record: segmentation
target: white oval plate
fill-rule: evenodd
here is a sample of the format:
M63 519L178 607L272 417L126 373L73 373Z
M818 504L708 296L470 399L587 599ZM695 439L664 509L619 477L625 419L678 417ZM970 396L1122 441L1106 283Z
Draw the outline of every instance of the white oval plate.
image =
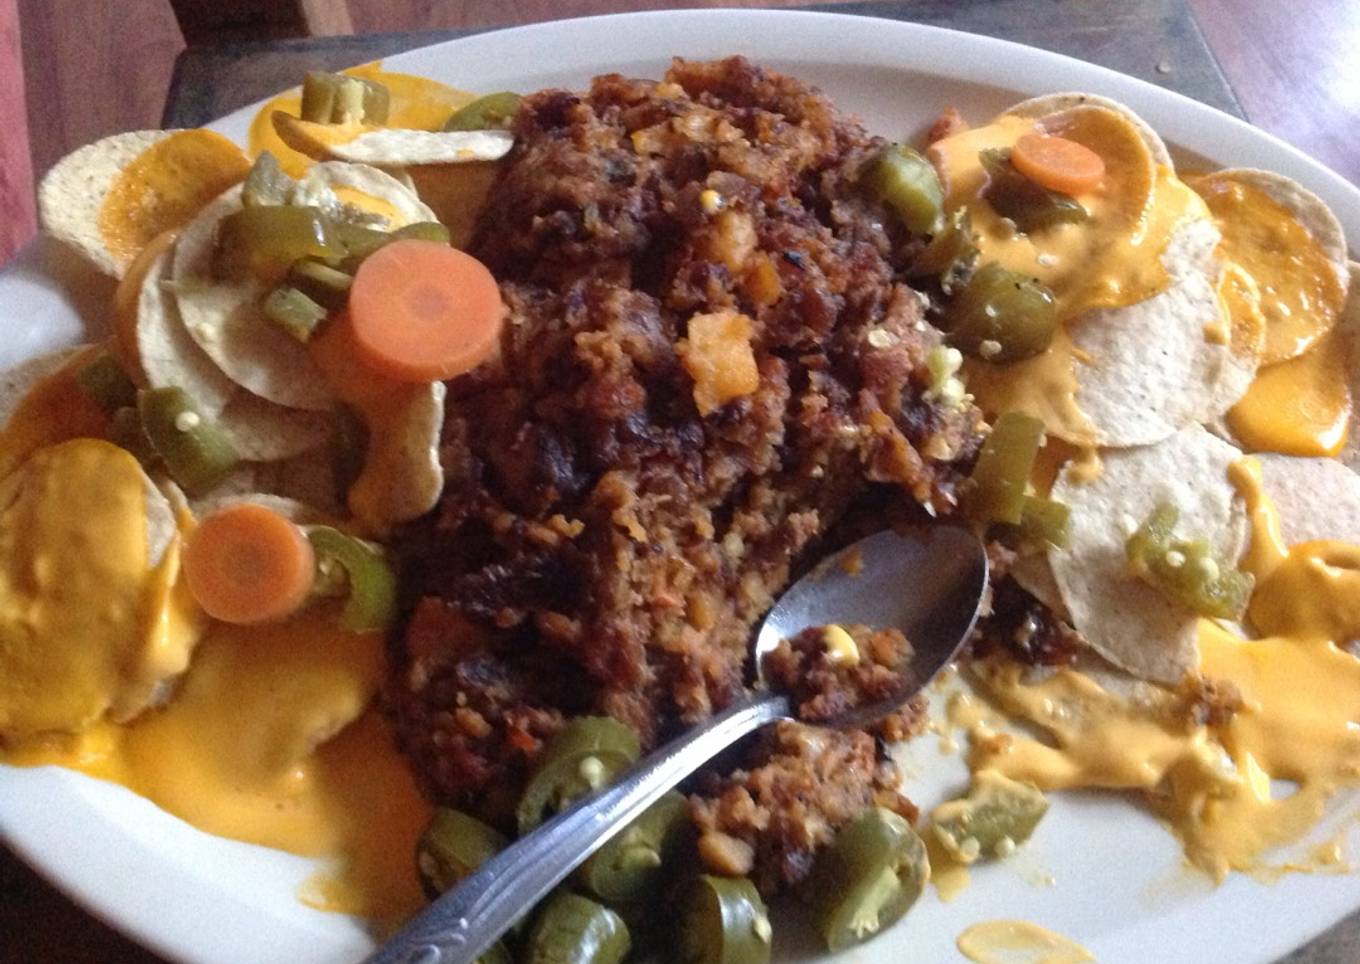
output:
M899 22L823 14L761 11L681 11L564 21L471 37L389 58L388 66L475 90L581 87L597 72L659 77L672 57L710 58L739 53L820 86L877 132L900 138L920 130L947 104L982 119L1023 97L1050 91L1081 90L1104 94L1133 106L1176 148L1179 161L1269 168L1299 179L1329 202L1352 238L1360 238L1360 191L1296 150L1234 118L1164 89L1079 61L998 40ZM855 964L958 961L954 940L965 927L980 920L1022 917L1083 942L1103 962L1265 962L1285 953L1360 905L1360 877L1292 875L1269 887L1239 874L1217 889L1184 866L1176 840L1131 799L1091 794L1058 794L1035 839L1011 861L976 872L971 888L949 905L929 891L909 917L882 937L842 957ZM169 958L211 964L281 961L322 964L359 959L372 945L360 922L309 910L295 899L297 888L314 868L307 860L202 834L122 789L58 769L17 770L0 766L0 835L18 853L95 913ZM103 327L109 287L84 281L54 244L38 242L0 277L0 300L8 320L0 367ZM923 804L962 779L962 768L927 736L909 748L914 762L907 792ZM793 938L802 928L785 926L776 941L776 958L785 961L815 957L816 949ZM211 126L243 141L253 107Z

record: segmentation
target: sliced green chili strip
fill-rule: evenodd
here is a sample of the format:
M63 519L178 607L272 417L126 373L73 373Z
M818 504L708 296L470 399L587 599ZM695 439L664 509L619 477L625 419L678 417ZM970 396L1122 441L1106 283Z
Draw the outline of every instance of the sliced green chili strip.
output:
M967 796L941 804L931 813L932 829L941 845L959 862L969 865L981 857L1006 857L1019 844L1029 839L1048 809L1048 802L1042 793L1030 784L1012 780L993 770L981 770L975 774Z
M902 816L876 806L841 829L832 844L819 855L809 881L808 899L828 949L836 952L870 938L906 914L923 891L931 873L924 843Z
M1018 412L1009 412L998 418L985 442L972 473L965 498L967 512L974 522L985 525L996 522L1020 524L1025 506L1026 490L1044 433L1043 420Z
M497 129L508 129L522 101L520 95L510 92L498 92L483 96L469 103L458 110L451 116L444 126L444 131L467 131Z
M239 463L237 452L224 432L201 414L188 394L180 387L164 387L138 392L137 406L146 435L172 478L191 495L209 490L229 474Z
M995 262L991 262L977 269L966 284L947 306L941 320L948 331L950 342L966 354L992 363L1009 363L1038 355L1049 347L1058 326L1056 303L1052 292L1045 286L1032 279L1015 273Z
M329 526L310 526L306 532L316 554L318 567L325 571L327 567L339 566L344 570L348 584L348 596L339 617L340 626L350 632L365 632L383 629L391 623L395 613L397 585L396 577L383 551L373 544L345 534Z
M293 179L283 171L276 158L269 151L263 151L255 161L243 184L242 195L242 204L247 207L275 206L286 204L295 185Z
M704 875L692 882L682 900L680 907L680 929L678 937L678 957L681 964L768 964L771 955L772 931L767 910L754 885L746 878L728 878Z
M560 891L547 901L537 915L520 956L521 964L621 964L631 948L629 931L623 920L613 911L584 897L565 891Z
M980 151L979 159L990 180L983 196L1000 215L1013 221L1020 231L1028 233L1064 223L1079 223L1087 219L1088 213L1082 205L1070 196L1048 190L1021 174L1011 163L1009 149L999 148Z
M1203 616L1237 620L1244 612L1254 584L1252 576L1242 572L1220 557L1204 538L1178 538L1174 532L1180 514L1174 505L1161 503L1126 542L1126 555L1133 571L1169 598Z
M218 227L216 269L220 277L236 279L251 277L269 282L280 280L295 261L306 257L339 258L346 253L333 223L318 207L284 205L278 206L246 207L225 217Z
M915 234L933 234L941 227L943 213L943 190L933 165L919 153L903 145L891 145L869 160L860 172L859 181L877 200L893 209L908 230Z
M911 264L909 273L915 277L929 276L938 278L941 289L945 295L952 295L964 288L974 271L980 254L966 208L960 207L950 217L947 223L932 239Z
M642 900L656 895L688 827L688 802L682 794L672 790L587 860L578 871L577 878L582 886L594 896L610 904Z
M327 309L296 288L288 286L273 289L265 298L261 305L261 311L268 319L281 327L297 340L304 343L314 336L328 315Z
M338 310L346 305L353 276L316 259L302 259L291 266L286 279L287 284L303 293L313 301L329 310Z
M96 357L77 372L75 378L78 385L106 414L113 415L118 409L136 405L137 389L126 371L110 352L101 350Z
M362 122L380 126L388 121L390 109L390 93L384 85L370 79L319 71L310 71L304 77L300 115L303 120L318 123L345 123Z
M622 724L608 717L580 717L569 722L543 749L516 811L520 834L530 832L549 815L563 810L576 798L604 787L617 775L636 761L641 751L636 734Z
M440 807L417 843L417 866L426 895L433 900L459 883L509 844L508 839L486 824L460 811Z
M1070 507L1058 501L1026 495L1024 499L1018 530L1018 537L1023 544L1041 549L1063 549L1067 547L1070 539Z

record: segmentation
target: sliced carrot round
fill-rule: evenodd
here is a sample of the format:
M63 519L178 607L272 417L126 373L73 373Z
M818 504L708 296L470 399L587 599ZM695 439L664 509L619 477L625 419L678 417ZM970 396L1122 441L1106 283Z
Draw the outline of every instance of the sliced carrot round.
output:
M496 281L483 263L461 251L433 241L399 240L382 247L363 261L350 288L349 315L357 351L369 365L393 378L411 383L449 379L475 368L495 352L505 312Z
M299 527L276 512L254 503L237 503L203 518L188 542L184 557L184 570L189 589L204 611L214 618L234 624L259 623L283 618L298 609L308 596L315 578L315 556L310 542Z
M1075 195L1091 191L1098 187L1105 172L1105 162L1099 154L1082 144L1059 136L1036 133L1029 133L1020 137L1012 148L1011 161L1019 172L1043 187L1066 194Z

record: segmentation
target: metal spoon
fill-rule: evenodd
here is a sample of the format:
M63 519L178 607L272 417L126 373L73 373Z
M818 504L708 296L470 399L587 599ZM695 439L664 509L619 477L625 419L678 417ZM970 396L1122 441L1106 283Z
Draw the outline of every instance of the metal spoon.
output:
M454 889L439 898L368 959L369 964L472 964L530 909L592 854L678 783L738 739L762 725L792 716L789 701L782 693L761 690L649 755L610 787L582 799L491 859ZM988 576L988 561L979 539L962 528L933 526L902 533L885 531L866 538L830 557L790 588L766 616L755 642L756 666L781 641L810 626L839 622L901 628L914 647L907 687L891 699L865 706L832 721L834 726L855 727L889 714L917 692L953 657L976 623ZM838 563L857 553L860 565L845 568Z

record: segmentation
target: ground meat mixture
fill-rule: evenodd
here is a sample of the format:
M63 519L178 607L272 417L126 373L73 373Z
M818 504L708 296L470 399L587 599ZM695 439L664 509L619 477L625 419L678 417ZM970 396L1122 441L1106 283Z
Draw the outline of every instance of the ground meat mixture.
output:
M482 217L471 249L497 276L510 313L498 359L451 383L441 455L448 482L437 510L399 538L408 593L388 701L403 746L432 797L502 822L543 742L574 714L606 714L627 724L649 747L731 702L751 682L748 649L752 628L830 529L860 501L889 499L942 516L956 507L956 487L977 452L981 424L976 410L932 402L926 357L942 337L924 319L922 298L902 282L902 268L919 241L902 235L890 215L861 198L853 185L857 169L881 145L813 89L737 58L713 63L676 62L661 83L602 76L584 93L550 90L527 97L513 124L517 141ZM770 874L789 880L813 847L877 793L874 739L864 734L801 735L831 755L783 746L797 730L785 729L778 754L738 782L767 781L775 810L749 819L779 827L753 846ZM780 808L789 781L802 781L807 827ZM743 840L741 828L725 817L714 825ZM809 767L835 779L809 783Z
M811 870L817 850L831 842L837 829L873 805L888 807L914 823L918 810L898 792L900 778L896 768L877 754L874 738L863 732L830 730L789 722L764 730L753 748L748 766L724 778L711 777L702 794L691 797L691 813L699 830L699 856L708 871L722 875L748 874L763 893L770 894L803 881Z
M908 685L913 648L903 633L896 628L876 629L862 625L810 627L782 642L765 657L763 669L768 684L789 694L800 721L820 723L845 715L861 707L892 700ZM910 734L922 712L922 702L913 700L874 728L888 740L899 740Z

